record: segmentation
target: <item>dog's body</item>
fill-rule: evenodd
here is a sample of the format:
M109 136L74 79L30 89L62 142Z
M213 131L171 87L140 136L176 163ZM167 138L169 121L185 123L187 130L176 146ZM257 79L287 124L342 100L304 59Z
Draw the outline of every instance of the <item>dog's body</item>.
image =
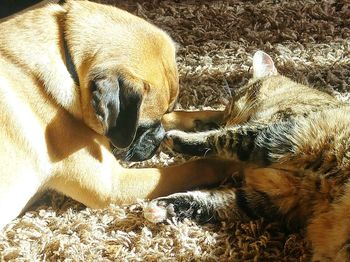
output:
M175 59L175 49L171 39L164 32L143 20L117 8L86 2L73 1L63 5L50 5L30 11L0 23L0 106L1 110L0 153L0 229L20 213L30 198L42 189L51 188L70 196L90 207L102 207L112 203L129 203L139 198L152 198L191 188L195 186L215 183L221 180L225 174L217 175L217 171L225 169L224 165L216 165L214 161L197 161L178 166L161 169L123 169L111 152L110 143L119 148L126 148L139 160L150 156L163 137L161 122L162 116L173 108L178 92L178 78ZM140 144L150 152L134 153ZM173 121L178 121L176 114L167 118ZM76 69L68 71L71 65Z

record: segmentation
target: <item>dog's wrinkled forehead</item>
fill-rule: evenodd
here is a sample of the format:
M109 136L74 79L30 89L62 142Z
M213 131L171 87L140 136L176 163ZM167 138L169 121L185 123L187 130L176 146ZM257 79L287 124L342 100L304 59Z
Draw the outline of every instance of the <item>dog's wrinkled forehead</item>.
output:
M148 22L123 10L110 6L102 5L85 1L68 1L65 6L67 11L66 16L65 33L70 40L70 47L74 50L76 45L79 52L74 55L75 61L77 65L87 62L95 66L105 63L112 63L126 66L137 76L153 84L163 80L157 76L157 71L162 74L172 71L172 74L176 74L176 65L175 58L176 48L174 43L167 33Z
M168 34L150 23L123 10L110 6L102 5L85 1L68 1L66 6L65 36L75 64L79 78L82 103L85 109L84 115L84 121L95 131L108 137L115 147L126 148L133 144L139 124L160 122L164 114L173 109L179 91L178 74L176 63L176 46Z
M100 68L99 74L105 72L112 75L119 71L129 72L127 77L142 80L143 84L140 88L142 88L146 91L161 89L158 93L166 93L167 104L171 104L178 92L178 75L176 63L176 47L174 42L168 34L162 30L148 22L123 10L111 6L101 5L84 1L68 1L66 5L67 11L66 15L65 34L67 36L69 48L72 52L75 64L78 70L78 75L82 78L90 77L86 75L96 71L96 67Z

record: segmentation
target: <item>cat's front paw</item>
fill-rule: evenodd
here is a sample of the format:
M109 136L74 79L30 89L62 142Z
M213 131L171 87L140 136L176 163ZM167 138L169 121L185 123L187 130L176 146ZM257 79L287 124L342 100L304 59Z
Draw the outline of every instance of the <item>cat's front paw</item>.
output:
M179 147L179 144L181 147L181 144L186 143L186 137L189 135L186 132L178 130L171 130L167 132L166 132L165 136L163 140L163 144L164 144L169 148L175 150Z
M201 194L201 192L196 193L193 192L189 193L179 193L171 195L167 197L158 198L154 200L152 200L144 210L144 217L151 222L156 223L164 222L168 219L175 217L176 219L181 221L186 218L194 220L200 223L212 222L215 220L213 211L212 207L205 203L205 201L200 201L201 196L203 195L197 196L197 194Z
M207 156L212 153L212 149L208 143L209 132L191 133L187 133L182 131L176 130L171 130L166 133L164 140L164 144L169 148L176 152L193 156Z

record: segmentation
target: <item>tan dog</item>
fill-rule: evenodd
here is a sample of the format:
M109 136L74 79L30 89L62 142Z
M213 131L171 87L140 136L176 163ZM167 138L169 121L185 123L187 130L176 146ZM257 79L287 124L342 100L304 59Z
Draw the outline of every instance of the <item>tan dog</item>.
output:
M125 157L130 160L144 160L153 155L164 135L164 131L161 124L162 116L173 109L178 93L178 76L175 59L175 47L169 36L159 29L143 20L117 8L83 1L71 1L63 6L49 5L16 15L0 24L0 120L1 124L0 141L0 228L18 215L32 197L38 192L51 187L93 208L104 207L111 203L129 203L139 198L152 198L199 186L219 182L224 176L225 165L215 165L216 161L197 161L178 166L162 169L124 169L111 152L111 144L126 151ZM192 128L196 114L174 113L163 118L163 124L168 128L178 125L185 129ZM217 114L213 112L214 119Z

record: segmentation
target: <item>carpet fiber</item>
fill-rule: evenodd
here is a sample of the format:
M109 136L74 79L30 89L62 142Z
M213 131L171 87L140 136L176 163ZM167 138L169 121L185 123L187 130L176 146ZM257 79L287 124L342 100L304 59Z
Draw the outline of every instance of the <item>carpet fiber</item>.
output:
M318 1L314 0L258 0L244 1L232 0L212 1L208 0L188 1L117 1L107 0L103 2L124 8L154 23L168 32L179 45L178 58L181 88L178 108L187 109L222 108L229 96L226 86L233 90L239 88L250 79L252 56L257 49L264 50L273 57L281 73L303 83L308 83L322 90L332 93L340 99L349 101L350 73L350 8L347 1L337 0ZM167 224L154 225L146 221L142 215L142 206L146 203L143 199L137 204L129 206L114 206L101 210L91 210L72 200L54 192L49 192L27 212L8 225L0 234L0 261L308 261L310 250L304 238L303 232L285 233L282 227L259 220L244 223L236 221L214 225L199 225L191 221L178 222L174 221ZM141 166L162 166L185 161L181 156L161 152Z

